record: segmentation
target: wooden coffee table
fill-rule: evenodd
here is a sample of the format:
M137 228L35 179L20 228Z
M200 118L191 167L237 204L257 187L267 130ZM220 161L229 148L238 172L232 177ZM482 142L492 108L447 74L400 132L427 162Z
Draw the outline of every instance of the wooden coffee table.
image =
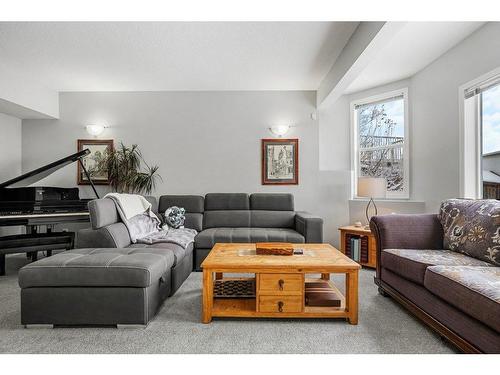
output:
M255 244L241 243L217 243L202 264L203 274L203 304L202 319L203 323L210 323L213 317L276 318L345 318L351 324L358 324L358 270L362 267L329 244L295 244L295 248L304 249L304 254L289 256L255 255ZM304 292L306 282L322 280L328 283L329 287L339 295L341 302L340 307L328 307L306 306ZM251 297L218 298L214 296L214 283L231 280L242 280L246 283L255 283L255 295ZM342 295L330 278L331 273L345 274L345 296ZM243 278L225 277L224 273L248 273L256 276ZM321 278L309 278L308 274L321 274Z

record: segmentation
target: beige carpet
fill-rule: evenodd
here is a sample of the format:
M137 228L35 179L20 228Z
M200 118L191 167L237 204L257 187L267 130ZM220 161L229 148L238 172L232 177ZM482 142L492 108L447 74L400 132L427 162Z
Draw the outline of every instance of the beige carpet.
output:
M7 276L0 277L0 353L7 353L450 353L454 351L451 347L409 314L391 299L380 296L373 282L374 271L361 270L359 291L360 305L359 325L352 326L342 320L256 320L216 319L209 325L200 324L201 298L201 273L193 273L176 294L166 302L154 320L144 329L84 328L26 329L20 325L20 290L17 284L17 270L27 262L24 254L7 257Z

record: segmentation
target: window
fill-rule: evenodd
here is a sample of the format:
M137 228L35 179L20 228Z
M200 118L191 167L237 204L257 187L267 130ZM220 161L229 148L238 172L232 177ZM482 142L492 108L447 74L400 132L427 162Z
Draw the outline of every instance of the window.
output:
M404 89L378 96L356 101L351 104L352 111L353 167L354 174L352 196L356 197L358 177L384 177L387 181L387 198L404 199L409 198L408 122L407 107L407 89Z
M481 154L482 174L482 197L488 199L500 199L500 82L481 92L481 140L482 150Z
M461 196L468 198L500 199L500 76L498 68L496 71L488 74L460 88L461 93L464 97L462 106L461 151Z

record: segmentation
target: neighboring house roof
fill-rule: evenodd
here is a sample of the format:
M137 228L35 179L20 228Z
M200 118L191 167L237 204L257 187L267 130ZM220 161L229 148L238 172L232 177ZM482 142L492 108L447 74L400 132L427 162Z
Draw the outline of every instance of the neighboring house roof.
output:
M500 176L494 172L487 170L483 170L483 182L495 183L499 183L500 185Z
M500 155L500 151L493 151L495 152L486 153L481 156L485 157L491 157Z

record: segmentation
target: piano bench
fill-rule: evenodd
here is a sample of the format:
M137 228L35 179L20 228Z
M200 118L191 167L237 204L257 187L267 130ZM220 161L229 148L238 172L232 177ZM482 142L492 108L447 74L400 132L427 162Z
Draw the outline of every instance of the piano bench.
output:
M5 275L5 254L26 253L30 254L33 261L37 261L37 255L39 251L47 251L49 256L53 250L68 250L73 248L75 235L74 232L53 232L49 233L40 233L13 235L0 237L0 276Z

